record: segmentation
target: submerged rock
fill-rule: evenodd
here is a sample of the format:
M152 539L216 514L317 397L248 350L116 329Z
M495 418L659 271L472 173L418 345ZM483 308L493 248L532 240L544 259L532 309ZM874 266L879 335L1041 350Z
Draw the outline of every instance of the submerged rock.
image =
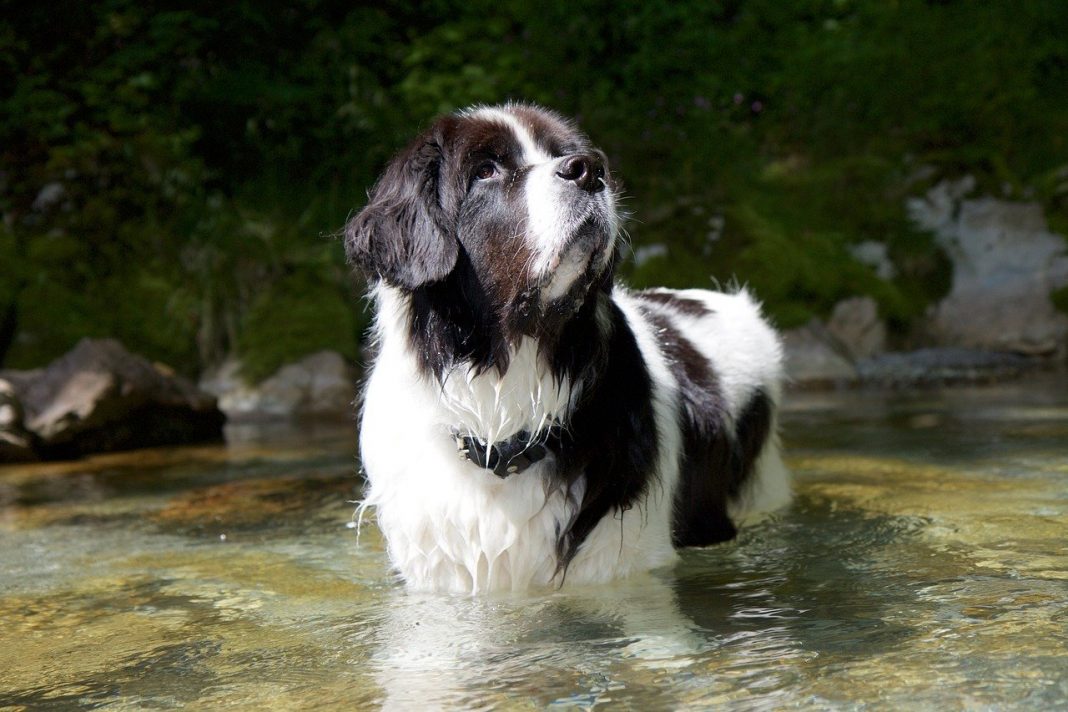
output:
M264 420L298 418L350 419L354 417L353 403L356 393L356 370L338 353L331 351L320 351L281 368L259 384L253 385L246 383L241 376L241 362L236 359L229 359L216 369L207 373L200 383L201 389L218 396L220 408L233 420Z
M23 409L25 426L38 440L38 453L47 458L75 457L90 453L221 439L224 418L213 397L201 391L190 381L127 351L118 341L111 339L83 339L72 350L43 369L26 372L6 372L0 375L9 382Z

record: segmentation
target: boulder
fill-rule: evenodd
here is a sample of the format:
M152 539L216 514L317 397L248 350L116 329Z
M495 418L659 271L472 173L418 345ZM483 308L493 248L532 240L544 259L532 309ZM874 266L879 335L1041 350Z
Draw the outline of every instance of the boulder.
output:
M83 339L69 352L46 367L37 371L0 373L11 385L23 408L25 426L38 440L38 451L47 458L74 457L89 453L221 439L224 418L213 397L201 391L190 381L127 351L118 341L111 339Z
M1068 244L1062 236L1050 232L1039 203L1006 201L990 197L966 198L974 188L974 180L969 177L958 181L942 181L921 198L909 200L907 207L911 218L918 226L933 232L938 243L952 259L954 271L951 293L930 312L927 329L934 344L1038 355L1051 355L1068 349L1068 316L1054 308L1050 293L1068 284Z
M241 362L233 357L205 375L200 384L202 388L218 397L220 407L231 420L309 419L354 419L353 401L356 395L356 372L343 356L333 351L320 351L307 356L296 362L282 367L268 378L256 385L246 383L241 376Z
M0 380L0 464L36 460L35 439L31 433L26 430L24 425L23 410L15 392L14 386L7 380Z
M842 353L842 347L837 341L818 320L814 319L804 327L792 329L783 333L785 368L788 381L793 385L806 386L848 385L856 382L858 375L855 367L847 355Z
M886 325L879 317L877 303L870 297L851 297L836 304L826 325L827 331L853 361L871 357L885 350L886 340Z

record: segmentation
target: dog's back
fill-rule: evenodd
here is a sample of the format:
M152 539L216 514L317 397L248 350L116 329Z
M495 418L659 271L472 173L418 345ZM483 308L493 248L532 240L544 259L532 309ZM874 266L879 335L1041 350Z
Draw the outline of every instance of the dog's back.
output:
M702 546L734 538L737 524L754 515L779 508L790 500L789 476L778 453L776 412L781 394L782 350L778 336L762 317L758 306L745 290L729 293L695 289L685 290L654 289L635 293L645 317L657 330L659 345L669 361L677 388L682 444L679 481L675 496L673 539L676 546Z

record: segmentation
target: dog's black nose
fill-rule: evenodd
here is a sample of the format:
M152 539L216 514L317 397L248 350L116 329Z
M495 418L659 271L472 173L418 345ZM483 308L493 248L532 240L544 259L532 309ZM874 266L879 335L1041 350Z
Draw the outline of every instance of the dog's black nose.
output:
M556 175L562 179L575 182L578 187L589 193L596 193L604 190L606 183L606 173L604 157L594 153L589 154L575 154L565 158Z

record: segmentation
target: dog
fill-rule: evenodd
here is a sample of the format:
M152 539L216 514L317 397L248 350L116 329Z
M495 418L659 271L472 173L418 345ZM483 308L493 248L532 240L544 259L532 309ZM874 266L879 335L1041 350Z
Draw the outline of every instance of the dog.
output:
M473 593L596 584L669 565L680 547L703 546L732 539L743 519L783 506L790 497L789 477L779 454L776 424L782 374L780 341L747 291L667 290L630 291L613 280L621 254L619 188L606 158L572 122L539 106L515 103L493 107L477 107L440 118L391 161L343 233L348 261L367 276L375 312L372 366L362 394L359 450L368 485L358 514L373 506L392 564L409 589Z

